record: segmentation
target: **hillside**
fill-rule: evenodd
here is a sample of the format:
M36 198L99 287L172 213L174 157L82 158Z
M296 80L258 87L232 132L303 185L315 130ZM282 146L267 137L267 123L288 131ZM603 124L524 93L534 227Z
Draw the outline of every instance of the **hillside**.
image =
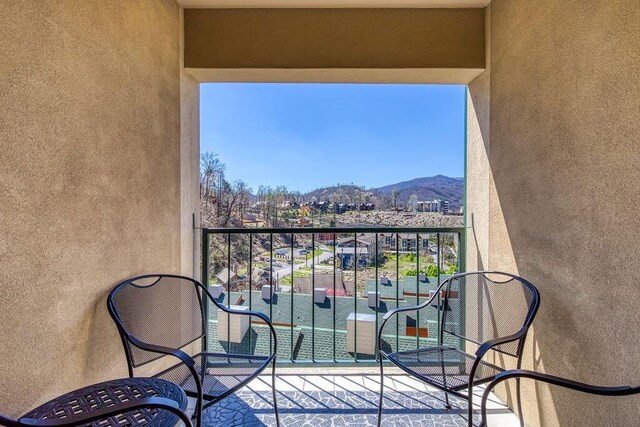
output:
M405 203L414 193L418 198L418 200L430 200L436 198L448 200L451 207L457 207L462 205L464 194L464 179L447 177L442 175L438 175L431 177L424 177L389 185L371 190L377 195L391 196L394 190L399 191L398 200Z
M407 202L411 196L415 194L419 201L437 199L435 198L447 200L452 208L461 206L463 201L464 193L464 178L453 178L441 175L437 175L432 177L422 177L377 188L366 189L353 185L344 185L327 187L315 190L305 194L305 199L315 198L322 201L331 199L332 195L339 201L341 195L346 199L350 200L359 195L361 196L360 200L365 202L367 197L372 198L391 200L394 189L398 191L398 205Z

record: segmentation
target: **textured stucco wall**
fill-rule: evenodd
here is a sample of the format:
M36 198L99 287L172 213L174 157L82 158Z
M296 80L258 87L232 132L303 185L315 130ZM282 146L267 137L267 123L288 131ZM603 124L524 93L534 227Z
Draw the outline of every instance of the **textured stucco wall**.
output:
M200 89L198 80L188 73L184 67L184 9L180 9L181 26L180 31L180 81L181 95L180 99L181 117L180 137L181 143L181 226L182 230L181 239L181 251L182 257L181 266L182 274L193 277L199 277L200 271L199 257L194 255L200 253L200 235L193 226L200 227L200 194L199 177L200 155L200 96Z
M484 11L480 9L190 9L185 11L185 66L191 68L228 69L369 69L421 69L442 68L483 69L485 65L484 46Z
M0 411L14 415L74 387L126 374L123 351L105 304L106 293L122 278L151 271L179 272L181 268L181 218L179 8L171 0L73 1L35 0L3 3L0 13L0 282Z
M488 269L489 255L489 192L490 170L488 158L490 137L490 67L488 67L472 81L468 85L466 106L467 150L466 190L465 201L467 233L467 253L466 267L467 271ZM488 7L485 13L486 20L485 27L485 46L487 58L491 48L489 42L490 14Z
M637 277L640 267L640 198L637 187L640 180L640 120L640 9L636 2L625 0L493 0L490 11L490 148L487 152L489 160L489 268L517 271L538 286L543 300L528 347L524 366L602 385L640 383L640 296ZM638 398L624 399L589 398L551 388L527 385L524 397L529 425L596 426L637 426Z

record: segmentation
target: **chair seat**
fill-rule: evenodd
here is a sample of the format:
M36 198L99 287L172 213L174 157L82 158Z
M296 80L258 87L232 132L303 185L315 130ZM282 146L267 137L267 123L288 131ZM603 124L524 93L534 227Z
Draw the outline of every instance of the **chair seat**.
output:
M390 361L407 372L428 383L443 389L456 391L467 389L469 384L469 374L476 357L452 347L443 346L439 347L431 347L414 350L385 354ZM481 361L474 375L474 384L480 384L492 380L502 369L485 361Z
M238 389L264 370L272 360L271 356L216 353L201 353L193 356L195 363L194 368L202 378L202 388L204 397L208 400L217 401ZM197 396L196 385L189 369L185 364L180 363L154 376L179 384L191 396Z

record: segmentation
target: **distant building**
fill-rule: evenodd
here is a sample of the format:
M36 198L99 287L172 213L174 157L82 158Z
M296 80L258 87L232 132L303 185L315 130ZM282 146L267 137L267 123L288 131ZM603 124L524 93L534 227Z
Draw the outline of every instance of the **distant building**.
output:
M445 214L449 213L449 202L445 200L438 199L434 199L430 201L418 201L416 204L416 210L419 212L439 212Z
M415 251L417 243L416 235L412 233L401 233L397 235L399 236L398 246L398 251ZM396 248L396 234L388 234L390 235L385 235L382 241L382 246L385 251L394 251ZM428 250L429 246L428 238L421 237L420 242L421 250Z
M355 258L357 257L358 263L365 264L370 264L375 260L376 254L375 235L367 235L365 236L358 237L356 242L355 237L349 237L338 240L335 249L336 257L340 260L343 267L352 267ZM380 257L383 251L381 243L380 245L379 243L377 255Z

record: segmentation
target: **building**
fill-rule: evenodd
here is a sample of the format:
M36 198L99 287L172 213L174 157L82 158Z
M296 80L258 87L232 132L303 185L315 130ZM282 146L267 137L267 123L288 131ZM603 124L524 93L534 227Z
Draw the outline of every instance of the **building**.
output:
M402 252L415 252L418 244L416 234L412 233L397 233L398 239L398 250ZM382 239L383 249L386 251L396 251L396 234L394 233L383 235ZM419 243L421 250L424 251L429 250L429 241L428 236L420 236Z
M381 244L378 244L378 249L376 254L375 235L368 234L366 235L358 236L357 241L355 237L350 237L339 239L335 247L336 256L340 261L343 268L353 268L354 259L356 255L359 263L364 265L368 265L375 261L376 256L381 256L383 252Z
M419 212L439 212L445 214L449 213L449 202L445 200L439 199L434 199L430 201L420 201L416 202L416 210Z

